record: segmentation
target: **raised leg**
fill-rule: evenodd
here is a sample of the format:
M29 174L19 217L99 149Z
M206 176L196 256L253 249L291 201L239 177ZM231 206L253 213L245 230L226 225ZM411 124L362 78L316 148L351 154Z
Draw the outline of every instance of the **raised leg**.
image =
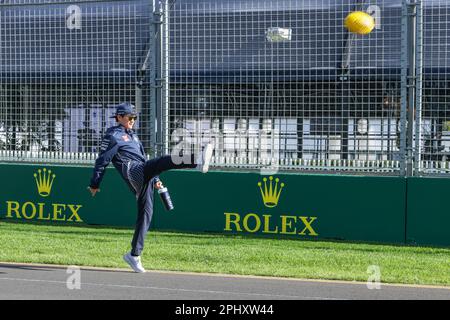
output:
M156 176L160 174L165 171L176 169L196 168L195 159L194 154L191 157L191 164L186 164L184 163L180 164L176 164L172 162L171 156L164 156L152 159L146 162L144 168L144 182L146 183Z

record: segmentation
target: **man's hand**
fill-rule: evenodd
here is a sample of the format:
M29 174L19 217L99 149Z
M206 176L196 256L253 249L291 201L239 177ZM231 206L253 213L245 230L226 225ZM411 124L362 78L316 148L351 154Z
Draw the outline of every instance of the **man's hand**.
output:
M162 188L163 186L161 181L157 181L154 186L155 186L155 187L157 190Z
M87 187L87 188L90 192L92 196L93 198L97 192L100 192L100 189L96 188Z

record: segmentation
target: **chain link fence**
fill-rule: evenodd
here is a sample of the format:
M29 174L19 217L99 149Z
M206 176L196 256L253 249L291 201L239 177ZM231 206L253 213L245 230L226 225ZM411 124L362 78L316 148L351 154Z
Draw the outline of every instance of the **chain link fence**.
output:
M210 141L214 144L213 166L227 169L258 169L273 163L281 170L341 172L385 175L446 174L450 168L447 159L450 152L450 120L447 116L449 75L450 2L443 0L340 0L335 1L261 0L161 0L105 1L23 0L0 2L0 161L56 162L61 163L92 163L97 154L100 139L107 127L115 123L109 118L116 104L126 101L136 104L139 114L137 131L150 157L170 152L179 145ZM366 36L350 34L342 25L347 14L356 10L368 12L375 20L375 29Z
M419 12L418 23L424 38L417 41L418 50L422 55L419 60L421 62L422 78L418 88L419 101L416 119L420 122L420 132L418 132L417 146L418 160L417 171L421 174L448 174L450 170L449 162L450 148L450 2L445 0L436 0L432 1L424 1L423 13Z
M210 136L215 145L214 162L217 166L256 168L274 161L282 170L336 170L398 173L400 169L400 136L401 34L402 2L389 0L373 1L228 1L184 0L169 1L167 18L168 32L165 38L169 45L165 61L169 72L167 86L168 133L179 132L180 127L193 138ZM375 28L370 35L363 36L351 34L342 25L347 14L357 10L369 12L375 19ZM171 143L167 150L179 143L180 137L166 136Z
M114 125L114 119L110 119L118 102L129 101L136 104L140 113L138 125L142 141L149 151L150 141L149 79L148 66L142 67L149 49L152 6L150 1L0 1L0 160L7 161L90 163L95 159L101 139L107 127Z

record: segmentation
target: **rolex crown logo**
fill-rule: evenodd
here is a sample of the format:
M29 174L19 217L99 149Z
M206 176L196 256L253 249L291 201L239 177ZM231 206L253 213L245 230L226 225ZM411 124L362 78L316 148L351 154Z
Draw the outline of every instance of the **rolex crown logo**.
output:
M46 197L50 195L51 190L53 182L56 176L55 174L52 174L52 171L45 168L43 170L39 169L37 173L33 174L36 181L38 192L42 197Z
M260 189L263 200L265 206L271 208L277 206L280 195L283 188L285 184L281 183L279 188L279 180L277 177L275 180L275 185L274 185L272 176L270 176L269 179L269 187L267 183L268 178L263 178L264 184L264 190L261 182L257 182Z

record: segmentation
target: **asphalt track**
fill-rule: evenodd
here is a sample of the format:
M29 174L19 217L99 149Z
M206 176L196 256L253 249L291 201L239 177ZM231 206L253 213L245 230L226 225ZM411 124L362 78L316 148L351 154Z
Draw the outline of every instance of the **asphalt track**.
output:
M368 289L367 283L329 281L321 281L275 278L203 274L155 271L148 271L142 274L137 274L121 269L99 269L93 268L69 269L73 271L68 273L67 266L56 266L0 263L0 300L63 300L94 299L107 300L112 299L181 300L351 300L378 300L405 299L409 300L424 299L450 300L450 287L414 286L381 284L381 289Z

